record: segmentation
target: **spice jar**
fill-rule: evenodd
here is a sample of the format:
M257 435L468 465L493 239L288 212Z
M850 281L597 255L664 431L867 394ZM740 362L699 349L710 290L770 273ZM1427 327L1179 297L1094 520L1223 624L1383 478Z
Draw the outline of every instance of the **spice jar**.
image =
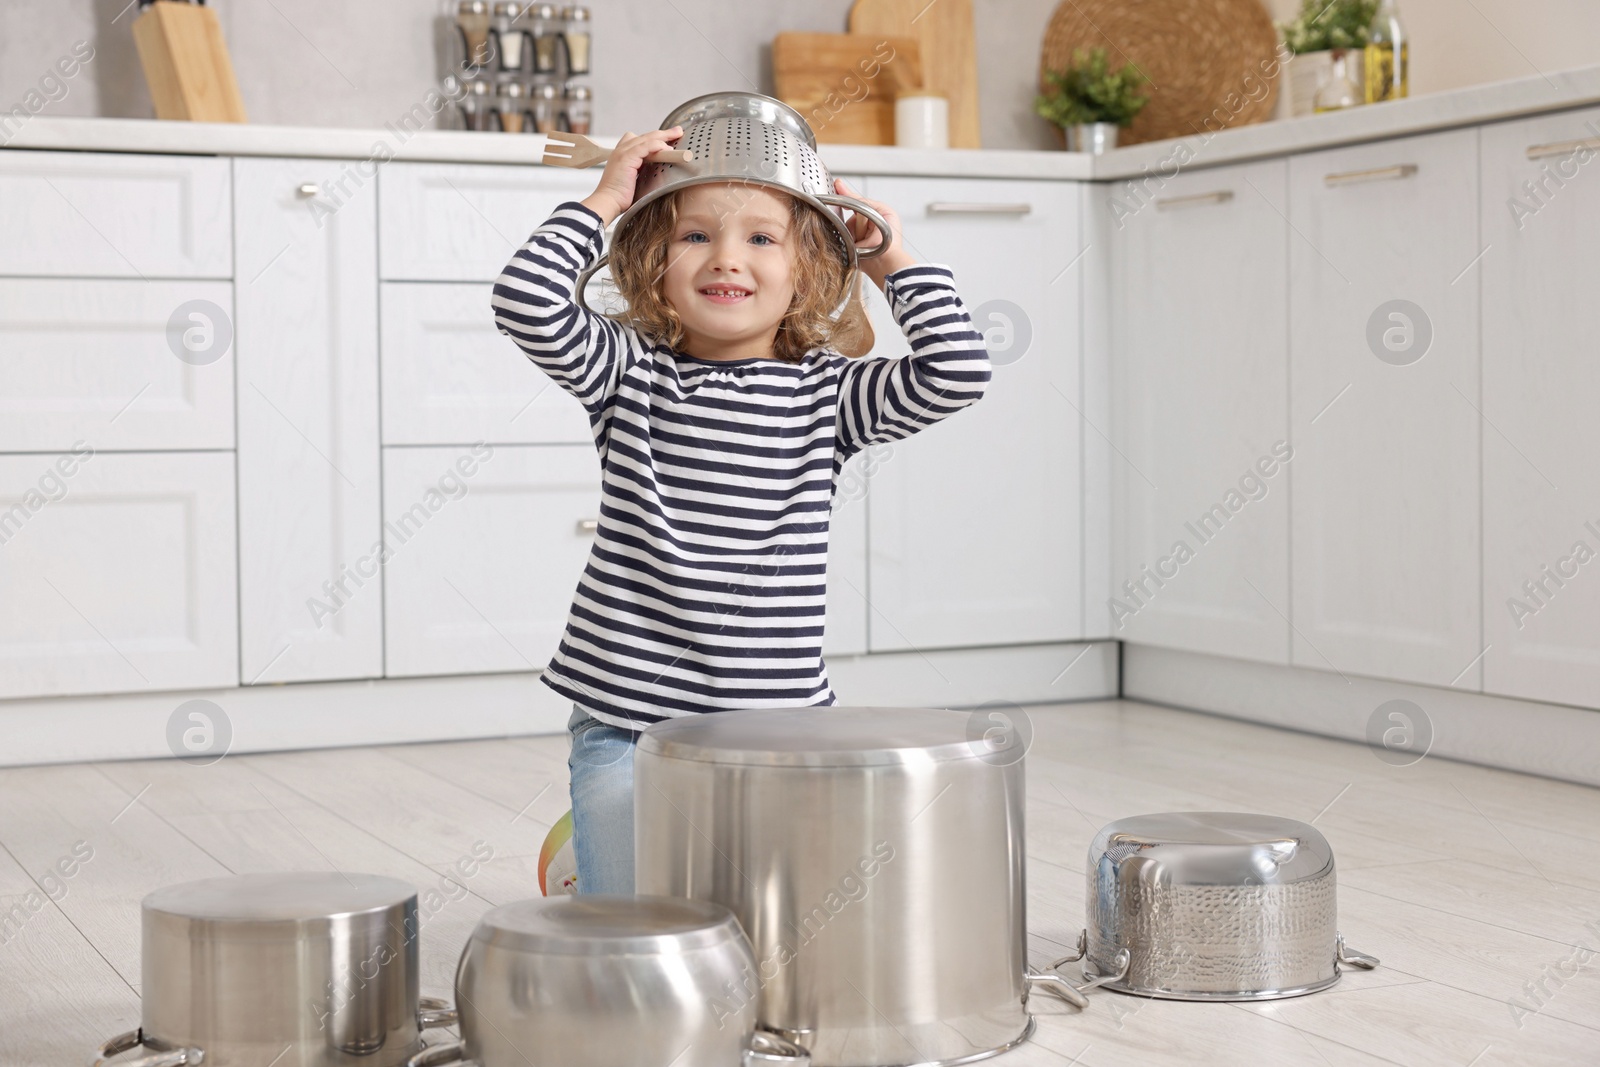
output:
M490 129L490 119L493 108L490 83L483 80L469 80L462 83L465 92L459 104L464 130L481 131Z
M521 73L525 64L527 25L525 19L526 5L519 0L498 0L494 6L493 29L498 48L500 71Z
M563 97L565 103L564 116L564 128L570 133L589 134L592 115L592 92L589 86L568 82L564 88Z
M541 83L534 86L531 101L530 109L533 116L533 125L529 131L548 134L558 131L558 121L560 109L560 88L553 83Z
M465 65L480 66L488 62L490 55L488 42L491 28L491 15L487 0L460 0L457 6L455 20L463 49Z
M504 132L516 133L523 132L527 105L527 88L522 82L515 80L506 80L498 84L496 95L496 111L499 129Z
M564 29L563 36L568 76L590 73L591 17L589 7L573 5L565 8L563 12Z
M561 23L556 7L552 4L545 3L532 6L529 16L533 38L533 70L539 74L555 74L558 68L558 55L560 48Z

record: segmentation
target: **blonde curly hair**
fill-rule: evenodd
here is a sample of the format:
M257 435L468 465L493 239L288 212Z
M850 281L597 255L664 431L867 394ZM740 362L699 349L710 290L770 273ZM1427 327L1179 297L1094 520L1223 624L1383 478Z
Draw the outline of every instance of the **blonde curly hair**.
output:
M811 349L828 348L850 357L862 356L872 349L874 337L865 306L860 271L850 269L838 232L815 209L797 197L785 196L791 210L790 236L794 295L772 342L775 359L797 365ZM669 247L677 225L680 197L683 187L646 204L615 236L608 262L614 284L628 304L626 309L611 316L656 342L680 351L687 337L679 315L664 296L663 285ZM829 317L850 287L852 298L837 321Z

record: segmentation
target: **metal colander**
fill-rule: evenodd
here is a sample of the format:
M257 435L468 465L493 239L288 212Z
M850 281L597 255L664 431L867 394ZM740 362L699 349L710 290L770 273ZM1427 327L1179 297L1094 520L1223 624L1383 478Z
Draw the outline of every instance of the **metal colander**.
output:
M684 127L676 147L693 151L693 162L646 164L640 168L633 203L614 221L613 232L620 232L646 204L682 188L713 182L743 182L786 192L816 209L830 222L838 237L839 250L853 271L860 260L881 254L893 239L889 225L879 213L855 198L834 194L832 177L818 155L814 134L805 119L791 106L762 94L725 90L695 98L670 111L658 128ZM879 245L858 252L845 222L845 210L868 218L880 231ZM608 262L608 251L578 278L577 293L580 303L589 310L584 291L588 281ZM842 311L854 290L851 286L835 312Z

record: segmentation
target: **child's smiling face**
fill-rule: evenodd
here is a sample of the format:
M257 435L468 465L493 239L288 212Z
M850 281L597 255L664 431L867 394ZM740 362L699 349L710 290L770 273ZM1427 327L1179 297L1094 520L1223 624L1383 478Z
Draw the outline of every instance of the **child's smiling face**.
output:
M770 355L772 340L794 297L791 207L786 195L754 184L715 182L690 187L681 193L664 276L664 296L680 317L687 337L684 350L701 359L734 359Z

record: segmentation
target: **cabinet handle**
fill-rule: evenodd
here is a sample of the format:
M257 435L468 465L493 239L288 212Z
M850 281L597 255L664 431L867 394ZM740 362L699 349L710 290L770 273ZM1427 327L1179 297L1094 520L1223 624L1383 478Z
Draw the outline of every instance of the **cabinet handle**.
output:
M1234 193L1230 190L1218 190L1213 192L1175 197L1159 198L1155 201L1158 210L1166 210L1191 206L1225 203L1233 199Z
M1600 137L1530 146L1526 151L1527 158L1531 160L1558 156L1564 156L1585 149L1600 151Z
M1401 179L1417 174L1418 168L1416 164L1402 164L1388 167L1367 170L1329 174L1325 176L1325 183L1331 187L1368 182Z
M592 533L598 530L598 519L579 519L576 524L577 533Z
M297 196L301 198L313 198L321 194L321 190L319 185L315 183L303 183L297 187L296 192Z
M943 202L929 202L926 207L929 215L954 214L980 214L1025 215L1031 212L1032 205L1028 203Z

